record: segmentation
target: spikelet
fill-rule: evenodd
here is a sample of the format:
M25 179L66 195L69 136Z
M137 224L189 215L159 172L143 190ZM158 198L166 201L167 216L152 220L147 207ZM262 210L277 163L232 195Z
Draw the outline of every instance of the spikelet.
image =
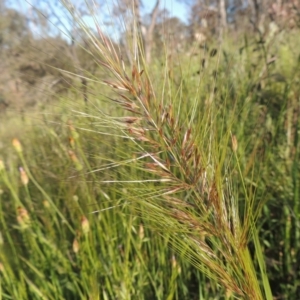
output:
M74 140L78 139L79 135L75 128L74 127L71 120L68 121L68 126L72 137Z
M70 152L68 152L71 159L75 165L75 167L78 171L82 170L83 167L75 153L71 150L68 151Z
M75 149L75 140L71 135L69 138L69 143L72 149Z
M181 272L181 268L177 261L176 257L174 256L176 255L172 255L172 256L171 260L172 268L177 271L178 274L182 273Z
M20 173L21 181L24 186L28 185L29 181L29 179L25 170L21 167L19 169Z
M139 227L139 236L140 240L143 240L144 238L144 228L142 222Z
M171 261L172 265L172 269L173 267L175 269L177 266L177 261L175 255L172 255Z
M79 247L80 249L79 243L77 239L78 238L75 238L72 245L73 251L76 255L79 251Z
M89 233L90 229L89 222L88 220L84 215L81 219L81 226L83 234L86 235Z
M15 149L18 153L21 153L23 151L22 146L20 142L17 138L15 138L12 140L12 144Z
M26 209L22 207L18 207L17 210L17 220L21 228L24 229L28 227L30 223L30 217L27 210Z
M238 144L237 139L235 135L232 135L231 139L232 141L232 148L234 152L236 152L238 148Z
M50 209L50 204L48 200L44 200L43 203L44 207L48 209L49 207Z

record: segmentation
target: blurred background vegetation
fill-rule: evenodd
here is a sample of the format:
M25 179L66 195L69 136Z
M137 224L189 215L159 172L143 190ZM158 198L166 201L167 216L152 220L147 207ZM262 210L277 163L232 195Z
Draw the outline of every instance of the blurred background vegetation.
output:
M130 158L130 145L118 141L112 134L99 138L100 110L111 115L121 115L118 109L108 104L109 89L92 80L109 76L99 64L97 53L90 43L89 36L78 26L79 18L91 17L83 1L76 1L77 19L69 15L61 3L54 1L34 1L25 12L5 0L0 0L0 245L1 299L226 299L226 291L208 279L169 247L170 232L161 237L142 215L138 217L133 214L126 198L126 185L101 184L100 181L124 180L128 177L143 178L143 172L125 165L116 172L112 169L95 172L103 163L113 163L116 157ZM149 12L144 8L145 2L136 0L134 4L150 75L157 90L163 89L161 78L166 69L172 97L176 98L179 85L186 103L193 100L196 91L203 104L212 98L220 110L231 115L234 109L236 116L232 129L239 143L239 156L244 176L253 187L253 194L265 203L258 224L259 231L274 299L300 299L300 215L299 184L300 44L300 3L296 0L222 0L218 1L192 0L183 1L189 14L185 22L171 15L163 6L163 1L155 0ZM113 41L129 66L131 62L130 30L124 30L132 21L129 13L132 1L122 0L110 5L110 14L101 13L107 36L114 33ZM105 3L96 0L94 15L104 10ZM87 118L85 113L92 114L96 119ZM238 177L233 169L232 178ZM241 189L237 181L236 192ZM201 106L198 113L201 119Z

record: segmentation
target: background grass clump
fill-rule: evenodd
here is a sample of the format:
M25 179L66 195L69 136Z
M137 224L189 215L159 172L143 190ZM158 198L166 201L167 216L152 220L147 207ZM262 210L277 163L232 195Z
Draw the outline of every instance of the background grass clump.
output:
M40 39L28 34L23 36L33 50L22 57L21 66L15 65L10 72L21 75L21 91L29 90L48 99L34 99L35 106L22 105L22 111L7 107L0 120L0 245L1 299L274 299L298 299L300 295L299 244L299 103L300 56L297 38L298 28L264 36L257 34L224 35L222 43L217 45L217 38L200 47L196 42L182 51L173 52L166 42L162 52L154 47L150 65L143 53L144 41L135 22L130 24L135 36L126 36L128 45L119 44L101 31L100 24L94 32L68 7L79 33L71 46L62 39ZM34 46L35 41L49 45L43 50ZM61 53L63 64L55 49L69 49ZM37 73L46 80L42 82L35 78Z

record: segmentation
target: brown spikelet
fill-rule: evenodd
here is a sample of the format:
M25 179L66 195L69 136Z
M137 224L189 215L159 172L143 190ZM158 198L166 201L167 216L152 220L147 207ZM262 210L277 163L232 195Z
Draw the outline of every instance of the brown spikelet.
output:
M189 141L191 132L191 128L190 128L185 132L182 144L182 148L184 148L187 142Z
M132 79L134 83L136 81L138 72L135 65L133 65L132 72Z
M123 90L128 90L128 89L123 87L121 84L113 82L107 80L103 80L103 83L107 84L109 86L113 87L114 89Z
M141 118L135 117L124 117L120 119L119 117L119 119L120 121L125 123L130 124L136 123L136 122L141 120Z

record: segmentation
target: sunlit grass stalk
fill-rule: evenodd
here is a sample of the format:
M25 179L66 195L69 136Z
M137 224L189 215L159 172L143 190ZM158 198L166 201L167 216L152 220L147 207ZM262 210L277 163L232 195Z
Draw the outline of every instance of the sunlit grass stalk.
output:
M23 166L26 173L26 176L28 176L28 180L30 180L37 188L41 193L46 200L50 202L53 208L54 208L56 212L61 218L62 221L63 219L68 227L69 227L70 231L74 233L74 230L67 220L66 220L61 212L57 207L50 196L48 194L43 188L36 180L30 171L23 153L23 150L20 142L16 139L13 139L13 144L18 154Z
M0 175L5 185L6 186L8 187L14 199L14 204L16 210L18 207L23 205L14 187L13 186L5 168L4 162L1 159L0 162Z

